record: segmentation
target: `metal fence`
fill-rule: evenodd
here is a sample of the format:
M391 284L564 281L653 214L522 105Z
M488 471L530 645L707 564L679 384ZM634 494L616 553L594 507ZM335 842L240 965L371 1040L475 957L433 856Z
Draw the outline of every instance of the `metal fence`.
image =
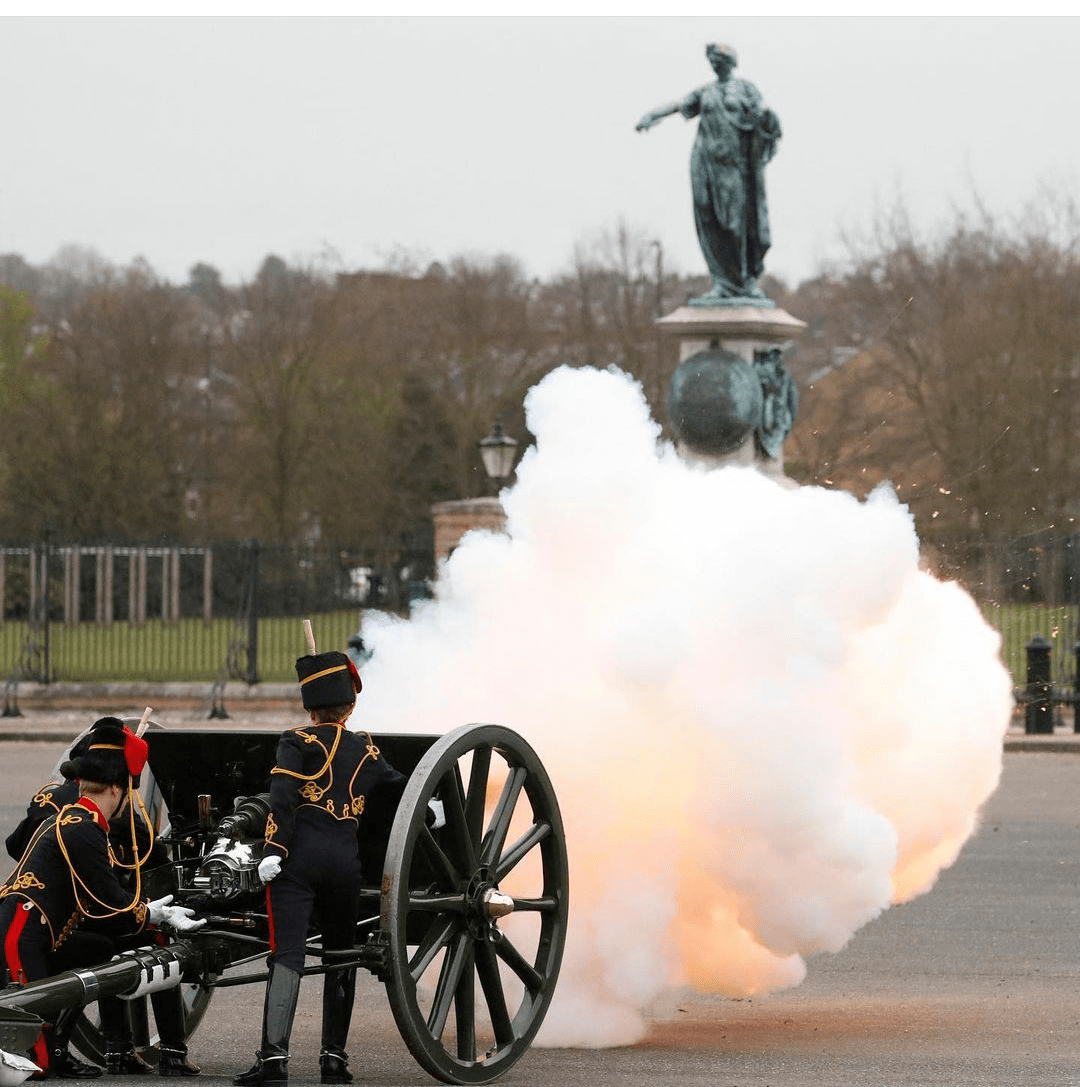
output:
M1027 684L1027 647L1037 635L1049 640L1051 677L1055 686L1072 689L1076 680L1076 648L1080 633L1080 535L1054 536L1040 534L1010 541L968 540L938 541L936 545L924 547L924 555L937 576L959 580L975 599L988 623L1000 633L1002 640L1001 656L1018 690Z
M321 648L346 648L348 638L359 630L365 610L375 608L406 615L414 601L430 595L432 554L430 539L396 545L343 549L267 546L253 542L202 547L176 546L117 547L74 545L0 546L0 668L5 668L9 687L20 682L179 681L223 684L226 680L288 682L294 679L293 660L307 648L299 618L312 618Z
M405 615L416 601L429 596L433 571L432 540L428 538L344 549L268 546L253 542L207 546L114 546L45 544L0 546L0 674L11 683L134 681L159 682L292 682L294 658L306 650L299 618L314 620L320 647L345 649L349 637L360 629L365 610L375 608ZM937 541L923 552L937 576L958 579L975 598L988 622L1002 634L1002 658L1018 690L1026 684L1027 647L1038 634L1050 641L1051 682L1062 690L1075 688L1080 637L1080 535L1001 542L979 540Z

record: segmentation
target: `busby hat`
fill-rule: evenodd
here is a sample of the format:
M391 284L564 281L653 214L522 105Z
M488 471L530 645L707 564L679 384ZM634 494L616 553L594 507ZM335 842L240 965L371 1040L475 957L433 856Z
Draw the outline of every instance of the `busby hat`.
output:
M118 718L106 717L95 722L88 733L73 746L70 757L59 769L66 778L77 779L124 786L131 776L136 787L147 758L148 747L145 741L127 730Z
M341 706L353 703L356 695L363 687L356 667L345 653L337 651L323 653L306 655L296 659L296 669L304 708L309 710L332 706Z

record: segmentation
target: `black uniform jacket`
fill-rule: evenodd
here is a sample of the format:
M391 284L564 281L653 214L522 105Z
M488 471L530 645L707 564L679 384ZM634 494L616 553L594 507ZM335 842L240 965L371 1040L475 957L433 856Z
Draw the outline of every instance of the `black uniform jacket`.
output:
M297 839L310 833L335 836L346 831L355 836L361 817L372 800L396 804L407 780L385 760L369 734L351 731L338 722L303 726L284 732L277 747L276 764L271 773L270 796L271 813L268 818L265 839L265 854L286 856Z
M23 855L35 829L49 817L59 812L61 808L78 800L78 783L74 780L50 781L40 788L31 799L27 807L27 814L6 839L5 846L9 856L18 861Z
M85 797L46 819L33 833L23 856L0 888L0 899L10 896L34 902L50 931L52 949L56 949L83 920L94 920L99 931L106 930L118 937L138 934L148 925L146 900L133 900L132 892L123 888L114 870L107 839L109 826L91 799Z
M49 782L38 790L29 802L26 815L6 839L5 846L9 855L16 861L21 858L35 830L47 819L66 805L75 803L79 799L78 782L74 780L63 780L58 782ZM134 862L131 805L110 821L108 836L115 866L121 870L117 874L123 878L123 870L132 869ZM169 863L168 852L155 840L152 829L140 811L134 811L134 840L140 866L147 869Z

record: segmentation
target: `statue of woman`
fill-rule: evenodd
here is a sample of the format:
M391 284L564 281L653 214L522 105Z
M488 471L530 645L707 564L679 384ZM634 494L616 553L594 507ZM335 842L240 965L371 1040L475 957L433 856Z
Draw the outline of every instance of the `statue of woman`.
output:
M695 221L699 242L713 281L710 293L692 300L692 304L705 305L741 300L769 304L756 280L763 270L764 256L771 244L764 184L764 166L773 158L781 132L778 117L766 107L758 90L746 80L731 77L738 58L732 46L710 43L705 53L718 80L691 93L683 99L647 112L635 127L640 132L648 129L667 116L680 111L687 119L697 116L700 122L691 156L691 178Z

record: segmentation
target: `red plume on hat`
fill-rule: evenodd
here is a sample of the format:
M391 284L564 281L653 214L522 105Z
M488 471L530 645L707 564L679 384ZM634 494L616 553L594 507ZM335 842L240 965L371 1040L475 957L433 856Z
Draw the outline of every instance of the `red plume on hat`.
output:
M148 744L144 739L135 735L125 727L124 732L124 758L129 773L136 778L140 775L147 762L148 752Z
M351 658L347 657L348 669L352 682L355 694L362 692L362 682L356 664Z

